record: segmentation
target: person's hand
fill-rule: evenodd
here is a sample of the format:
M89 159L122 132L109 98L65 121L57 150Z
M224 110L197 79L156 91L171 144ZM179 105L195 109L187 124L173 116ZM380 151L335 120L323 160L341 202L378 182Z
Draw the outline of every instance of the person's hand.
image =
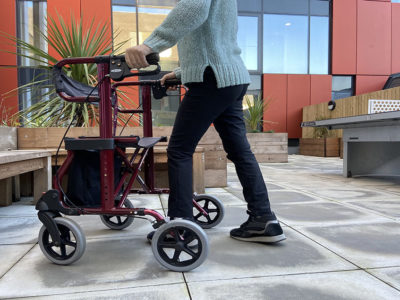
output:
M170 73L165 74L160 80L161 85L164 86L166 80L177 79L176 74L174 72L170 72ZM177 90L177 86L171 86L167 88L169 89L167 90Z
M128 48L125 53L125 58L126 62L131 69L138 69L148 67L149 65L146 59L147 55L152 53L153 52L151 48L143 44L140 45Z

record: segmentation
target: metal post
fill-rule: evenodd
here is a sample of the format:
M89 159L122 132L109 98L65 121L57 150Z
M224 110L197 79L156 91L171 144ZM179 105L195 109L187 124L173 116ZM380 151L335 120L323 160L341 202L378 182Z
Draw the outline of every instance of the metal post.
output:
M151 100L151 87L146 85L141 87L142 91L142 96L143 118L143 131L144 137L153 137L152 123ZM154 182L154 160L153 149L150 149L144 163L145 183L149 188L152 193L154 190L155 185Z
M111 91L110 78L108 77L109 71L109 63L102 63L98 65L98 79L103 80L99 85L100 102L99 104L100 138L105 139L112 138L112 128L113 130L112 115ZM111 210L114 206L114 150L100 150L100 157L101 195L101 201L103 210Z

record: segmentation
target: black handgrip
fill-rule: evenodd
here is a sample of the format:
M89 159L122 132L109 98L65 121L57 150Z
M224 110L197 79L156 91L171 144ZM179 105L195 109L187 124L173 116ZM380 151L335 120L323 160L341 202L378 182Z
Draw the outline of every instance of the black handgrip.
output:
M174 86L181 85L181 81L177 79L168 79L170 80L166 80L164 85L161 85L161 83L159 80L154 84L152 86L153 97L156 99L161 99L166 96L168 96L167 92L168 88L169 87Z
M160 59L160 57L158 53L151 53L146 56L146 59L150 66L151 65L156 65L159 63ZM126 62L125 55L113 55L115 56L111 56L111 60L113 59L117 60L121 62Z
M126 62L125 55L111 56L110 61L110 77L115 81L120 81L127 77L134 76L140 76L153 75L159 73L160 69L158 63L160 58L158 53L152 53L148 55L147 54L146 59L149 64L158 66L157 70L147 72L139 73L132 73L130 68Z
M146 59L150 66L151 65L158 65L159 61L160 61L160 57L158 53L152 53L148 55L147 54Z
M177 86L182 84L180 80L176 79L169 79L167 80L166 80L164 85L168 87L173 86Z

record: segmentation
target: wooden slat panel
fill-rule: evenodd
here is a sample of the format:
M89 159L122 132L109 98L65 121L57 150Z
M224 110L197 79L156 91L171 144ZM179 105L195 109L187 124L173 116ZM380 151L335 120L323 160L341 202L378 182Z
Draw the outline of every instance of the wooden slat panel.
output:
M336 100L336 108L332 111L328 110L327 103L323 103L315 105L307 106L303 108L303 122L316 120L337 118L344 117L362 115L368 114L368 103L370 99L386 99L391 100L400 99L400 87L384 90L374 92ZM302 128L303 138L313 138L313 128ZM342 130L332 130L330 132L331 136L340 137L342 136Z
M39 159L35 159L23 161L18 161L4 164L0 164L0 179L2 179L14 176L43 168L44 166L44 162L43 160L47 158L37 158Z

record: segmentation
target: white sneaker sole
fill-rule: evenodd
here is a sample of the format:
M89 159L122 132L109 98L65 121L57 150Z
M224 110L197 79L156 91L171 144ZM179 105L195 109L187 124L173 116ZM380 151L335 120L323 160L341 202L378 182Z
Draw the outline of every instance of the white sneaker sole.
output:
M231 239L232 238L243 241L250 242L255 242L272 243L276 243L282 241L286 239L286 236L283 234L275 236L258 236L247 238L235 237L231 235Z

